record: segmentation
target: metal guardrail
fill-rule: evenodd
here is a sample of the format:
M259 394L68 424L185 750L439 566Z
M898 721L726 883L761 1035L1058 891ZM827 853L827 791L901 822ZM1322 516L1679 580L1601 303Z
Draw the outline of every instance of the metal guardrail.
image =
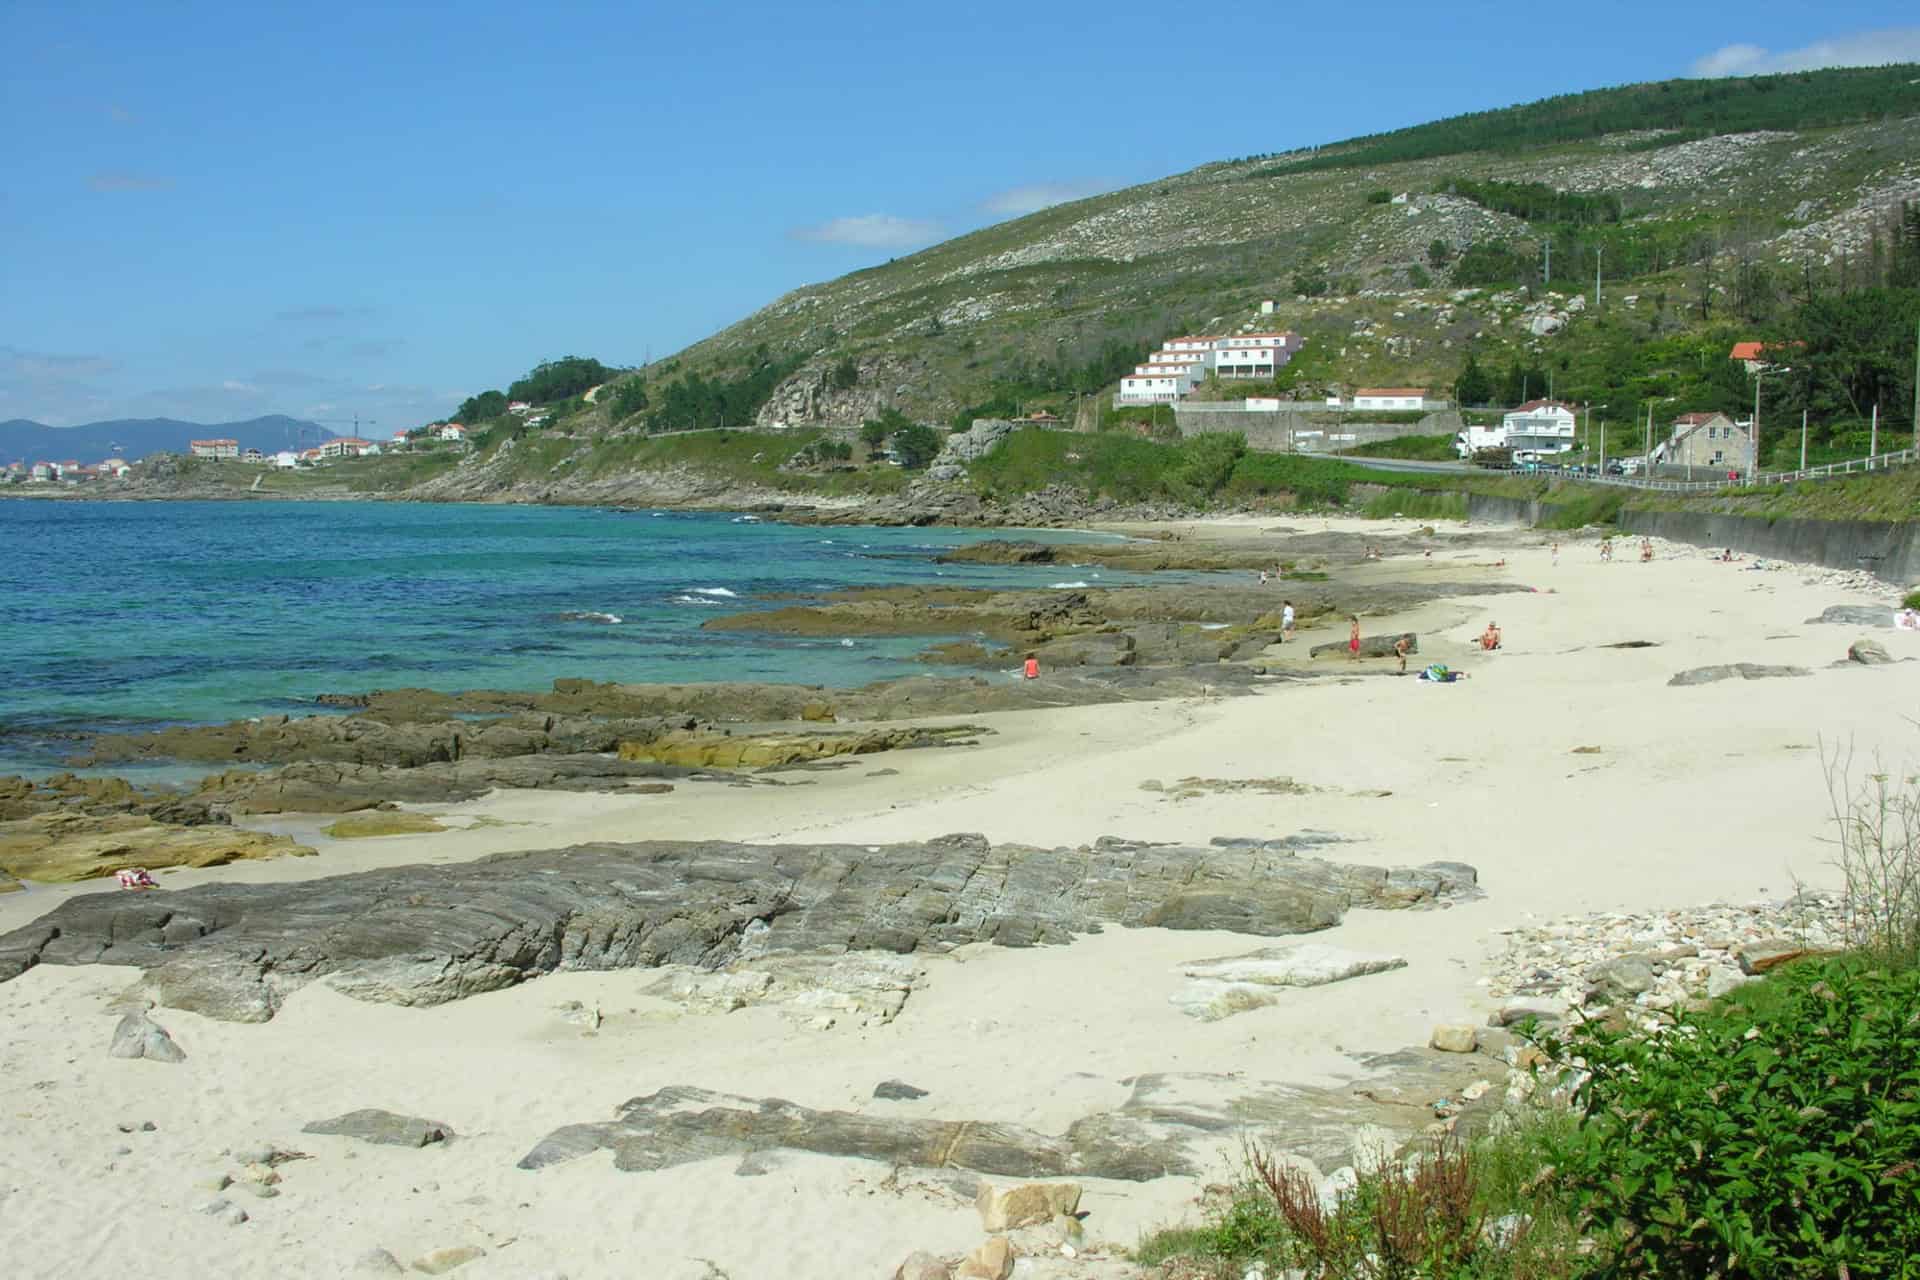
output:
M1631 476L1589 475L1558 472L1564 478L1581 482L1664 492L1702 492L1862 473L1912 464L1920 460L1920 451L1911 448L1867 457L1788 471L1764 472L1737 480L1716 479L1701 481L1668 480Z

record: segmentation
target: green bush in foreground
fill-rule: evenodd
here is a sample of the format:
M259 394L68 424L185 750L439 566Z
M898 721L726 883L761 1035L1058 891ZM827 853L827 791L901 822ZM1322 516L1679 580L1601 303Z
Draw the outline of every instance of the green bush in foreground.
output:
M1626 1277L1920 1277L1920 971L1879 967L1858 956L1818 963L1802 962L1655 1036L1588 1023L1549 1049L1581 1059L1592 1073L1578 1095L1586 1115L1577 1133L1554 1151L1557 1189L1604 1245L1597 1274Z

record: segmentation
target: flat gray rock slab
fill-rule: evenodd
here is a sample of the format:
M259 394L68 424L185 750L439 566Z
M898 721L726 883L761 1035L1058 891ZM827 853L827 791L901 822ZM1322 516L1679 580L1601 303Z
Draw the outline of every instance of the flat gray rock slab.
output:
M144 969L143 993L158 1003L232 1021L266 1021L291 993L318 979L353 998L407 1005L432 1005L514 985L545 973L685 966L711 971L767 958L841 956L851 952L939 953L972 941L1015 946L1060 943L1107 926L1229 931L1266 937L1308 933L1334 926L1350 909L1428 908L1479 895L1475 869L1455 862L1396 868L1330 862L1300 853L1328 843L1323 836L1199 848L1108 839L1076 848L1042 849L955 835L918 843L751 845L716 842L610 843L501 855L461 864L404 866L289 884L208 883L186 890L80 895L0 939L0 982L41 963L131 965Z
M1406 960L1398 955L1359 952L1315 942L1283 947L1265 948L1236 956L1188 962L1179 969L1187 981L1168 999L1183 1012L1207 1022L1276 1003L1281 997L1281 988L1317 986L1405 967Z
M1794 666L1758 664L1744 662L1696 668L1678 673L1668 681L1668 685L1681 687L1707 684L1732 679L1752 680L1770 678L1806 677L1812 674L1809 669Z
M1859 606L1838 605L1828 607L1820 615L1806 620L1806 625L1823 624L1838 624L1858 626L1889 628L1893 626L1894 609L1881 606Z
M350 1137L376 1144L417 1148L450 1140L456 1136L452 1128L443 1123L377 1109L361 1109L329 1119L310 1123L303 1128L304 1133Z
M618 1171L656 1171L706 1159L785 1150L875 1161L897 1167L967 1170L990 1176L1027 1179L1094 1177L1141 1182L1168 1176L1197 1176L1212 1165L1220 1146L1248 1138L1325 1163L1343 1161L1355 1125L1373 1125L1391 1138L1390 1147L1417 1136L1432 1121L1431 1104L1436 1098L1458 1098L1474 1079L1503 1080L1507 1068L1487 1058L1414 1050L1362 1059L1363 1079L1334 1087L1301 1087L1212 1074L1154 1073L1128 1078L1129 1096L1119 1107L1082 1116L1059 1135L983 1119L939 1119L813 1109L784 1099L744 1097L678 1085L627 1100L610 1121L567 1125L537 1143L517 1164L533 1171L609 1149ZM1497 1109L1499 1089L1487 1091L1486 1109Z

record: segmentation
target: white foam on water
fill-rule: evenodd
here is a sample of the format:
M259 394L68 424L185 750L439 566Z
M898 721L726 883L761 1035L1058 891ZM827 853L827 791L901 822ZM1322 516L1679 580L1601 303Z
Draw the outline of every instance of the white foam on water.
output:
M723 598L737 598L735 592L722 587L704 587L691 589L692 594L703 596Z
M1091 585L1086 581L1070 581L1066 582L1057 582L1049 585L1054 589L1068 589L1085 588Z

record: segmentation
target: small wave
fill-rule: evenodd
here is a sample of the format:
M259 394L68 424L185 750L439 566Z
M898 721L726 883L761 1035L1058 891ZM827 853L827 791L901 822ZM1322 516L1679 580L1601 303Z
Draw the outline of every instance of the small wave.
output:
M557 616L560 621L590 622L605 625L618 625L623 621L619 616L610 613L593 611L564 611Z
M855 646L855 642L851 639L843 639L839 641L841 647L851 648Z
M719 607L722 603L719 599L707 596L692 594L678 594L669 598L673 603L709 607Z
M1054 589L1078 589L1087 588L1090 584L1086 581L1068 581L1064 582L1057 582L1049 585Z
M737 598L736 593L723 587L704 587L690 589L690 593L695 595L719 598Z
M759 523L761 518L750 515L742 515L732 519L731 523Z

